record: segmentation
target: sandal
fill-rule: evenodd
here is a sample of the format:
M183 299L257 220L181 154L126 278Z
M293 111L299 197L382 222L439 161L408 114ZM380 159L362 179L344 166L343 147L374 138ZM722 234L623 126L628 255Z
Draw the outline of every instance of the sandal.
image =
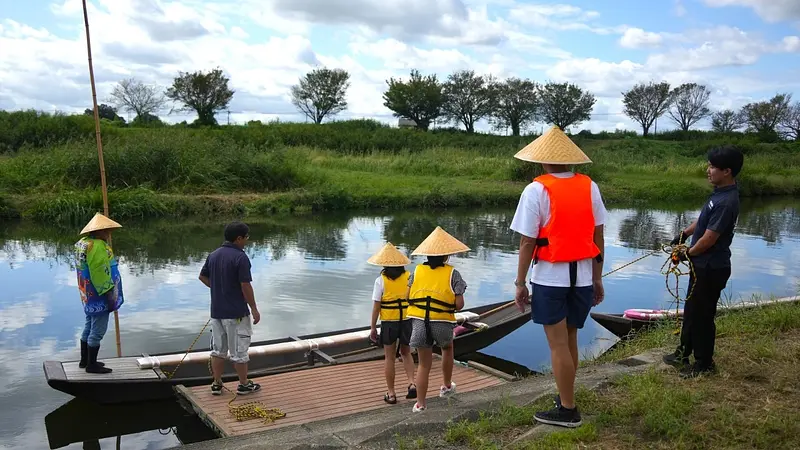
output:
M397 402L396 396L395 395L391 395L387 392L384 396L384 401L389 404L396 404Z
M417 390L415 385L413 384L409 384L408 389L408 393L406 397L408 399L416 399L417 397Z

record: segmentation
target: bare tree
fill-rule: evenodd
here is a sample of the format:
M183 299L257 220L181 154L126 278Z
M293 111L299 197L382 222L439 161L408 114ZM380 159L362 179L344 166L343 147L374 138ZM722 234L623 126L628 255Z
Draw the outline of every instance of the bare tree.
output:
M147 85L134 78L128 78L120 81L114 88L110 95L109 101L113 103L117 108L134 113L137 117L150 114L154 115L166 105L167 99L163 91L156 85Z
M710 108L708 108L710 92L706 86L693 83L686 83L677 87L673 92L673 101L668 113L674 122L684 131L688 131L690 127L711 114Z
M648 136L650 128L653 124L655 120L666 112L670 105L672 100L672 94L669 83L665 82L655 83L651 81L647 84L640 83L636 85L628 91L623 93L624 112L627 116L641 124L643 131L643 136Z
M757 102L748 104L743 107L741 113L750 129L760 134L770 134L778 132L776 127L784 121L789 111L792 95L788 93L778 94L768 101Z
M539 103L536 83L526 79L510 78L498 84L496 90L495 110L493 114L493 121L497 129L505 129L511 127L513 136L519 136L522 128L535 121Z
M558 126L563 131L568 127L589 120L596 100L594 95L571 83L560 83L548 82L538 89L540 104L539 114L542 121Z
M444 117L452 121L464 124L467 133L474 133L474 123L491 114L494 108L496 82L492 76L476 75L473 70L460 70L449 75L447 80L443 85L444 104L442 109Z
M781 121L780 125L781 125L783 134L788 138L796 141L800 141L800 102L795 102L789 109L783 120Z
M740 113L729 109L719 111L712 114L712 130L716 132L725 133L730 133L742 128L746 125L746 118Z
M311 71L301 78L298 84L291 87L292 102L295 107L316 124L320 124L326 116L337 114L347 109L346 92L350 85L348 72L342 69L319 68Z

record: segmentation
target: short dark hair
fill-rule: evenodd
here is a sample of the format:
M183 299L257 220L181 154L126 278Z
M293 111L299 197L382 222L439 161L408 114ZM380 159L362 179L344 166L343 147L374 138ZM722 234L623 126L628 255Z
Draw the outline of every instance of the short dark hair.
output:
M233 242L239 237L246 237L249 233L249 227L242 222L236 221L230 223L225 227L224 232L224 236L225 240L229 242Z
M724 146L712 148L708 153L707 157L709 162L715 167L722 169L731 169L731 173L733 177L736 177L742 169L744 156L739 148L733 145L726 145Z

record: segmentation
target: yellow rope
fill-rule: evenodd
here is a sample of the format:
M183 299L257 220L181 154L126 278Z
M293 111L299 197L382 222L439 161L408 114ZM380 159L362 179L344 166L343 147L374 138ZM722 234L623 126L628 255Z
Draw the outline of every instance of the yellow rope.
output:
M680 334L680 321L681 319L679 315L681 302L685 303L690 299L696 283L691 282L692 278L696 280L694 268L694 265L688 253L689 247L685 244L678 244L673 246L667 245L663 246L663 251L669 255L661 268L661 272L665 277L665 285L669 293L675 299L676 307L676 312L675 316L676 320L676 329L673 334ZM685 299L681 299L679 291L680 276L690 275L689 287L687 291ZM669 283L670 275L673 275L675 279L675 290L671 289ZM685 255L686 261L681 260L681 254ZM681 232L680 240L683 240L683 232Z

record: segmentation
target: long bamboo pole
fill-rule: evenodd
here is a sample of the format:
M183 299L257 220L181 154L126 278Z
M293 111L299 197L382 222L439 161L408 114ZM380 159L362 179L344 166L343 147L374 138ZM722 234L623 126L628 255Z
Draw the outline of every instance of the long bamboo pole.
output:
M97 103L92 58L88 16L86 0L82 0L84 18L86 34L88 61L93 104L97 146L102 188L102 193L104 209L104 215L109 218L109 207L102 144L99 116L99 111ZM121 358L121 347L118 311L114 310L114 316L117 354Z

